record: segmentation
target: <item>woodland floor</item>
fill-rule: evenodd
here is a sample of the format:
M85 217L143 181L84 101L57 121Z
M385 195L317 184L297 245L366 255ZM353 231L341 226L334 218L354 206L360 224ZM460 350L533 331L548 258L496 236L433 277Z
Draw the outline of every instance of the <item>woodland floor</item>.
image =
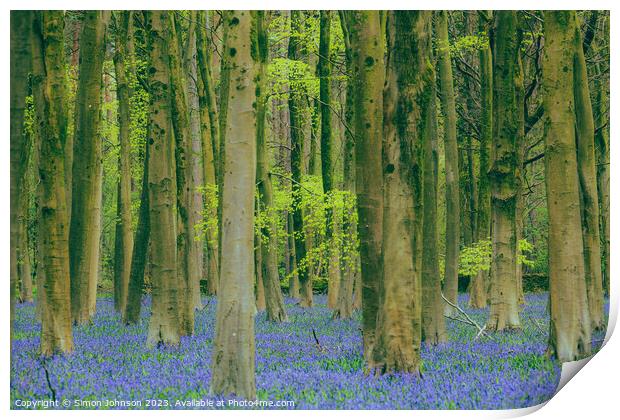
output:
M315 296L316 307L308 310L295 306L293 299L286 299L290 322L278 325L267 322L264 311L256 316L256 384L258 400L287 400L295 402L295 408L398 409L500 409L525 407L545 402L553 395L560 377L560 365L545 358L548 318L546 313L547 293L527 294L521 314L523 330L474 339L478 332L476 328L461 322L448 320L449 343L433 347L422 346L422 379L408 375L370 376L364 375L359 313L351 320L332 320L324 296ZM175 408L176 401L217 399L208 395L215 312L215 299L205 298L205 308L196 314L196 334L183 338L179 347L147 349L145 345L149 311L144 310L140 324L128 327L121 325L110 298L100 298L94 324L74 328L75 352L68 356L58 356L43 361L37 356L40 326L35 317L35 304L21 304L17 306L15 334L11 357L11 408L17 408L16 401L51 399L54 393L56 400L141 400L144 409L146 400L168 401L154 404L164 408ZM466 310L471 317L483 326L488 310ZM593 344L599 348L604 334L593 336ZM459 300L461 308L467 308L467 295L460 295ZM317 348L312 332L314 328L322 348Z

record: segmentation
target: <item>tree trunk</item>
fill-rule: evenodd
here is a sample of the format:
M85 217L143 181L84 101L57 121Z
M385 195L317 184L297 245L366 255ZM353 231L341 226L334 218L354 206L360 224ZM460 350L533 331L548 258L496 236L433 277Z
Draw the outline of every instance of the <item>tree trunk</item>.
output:
M422 259L417 245L421 244L422 206L415 205L422 202L422 156L430 97L433 92L430 74L433 68L429 66L431 42L431 15L429 11L416 12L388 12L387 22L388 58L383 102L384 154L383 273L379 288L379 303L376 328L376 340L373 352L373 367L380 373L405 372L418 374L420 366L421 324L421 274L416 262Z
M203 207L203 197L199 187L204 187L204 168L202 164L202 131L200 113L200 104L198 90L197 45L196 29L197 17L197 11L191 11L184 56L184 66L187 91L191 139L190 147L191 151L188 164L191 175L190 187L191 202L190 214L188 218L191 232L190 240L194 257L195 282L191 284L193 288L194 308L198 310L202 308L200 289L200 282L204 275L204 251L205 245L203 239L196 233L196 227L202 217Z
M264 11L257 11L255 15L256 41L256 50L258 59L256 85L257 83L256 121L257 171L256 175L259 197L259 208L268 213L267 219L270 223L262 228L260 246L257 250L261 254L260 263L257 267L264 289L267 319L276 322L286 321L287 317L279 278L277 262L277 250L278 246L274 216L271 212L273 207L273 187L269 172L270 166L266 134L267 88L267 72L269 48L267 31L268 21Z
M119 142L120 146L119 159L119 175L117 215L115 260L114 273L114 297L115 309L123 314L126 308L130 274L133 244L132 227L131 186L131 146L129 128L130 130L130 98L125 63L128 52L127 46L129 29L133 15L131 11L124 11L116 14L116 33L114 61L117 88L116 93L118 105Z
M304 141L302 127L302 93L291 88L289 95L289 113L291 144L292 187L293 201L293 231L294 235L297 270L301 294L300 307L311 307L313 303L311 267L306 258L306 239L307 234L304 230L302 206L302 196L301 187L303 168L303 160ZM289 40L288 55L288 60L299 60L299 40L295 37ZM291 30L295 32L301 32L301 19L299 11L291 11Z
M384 42L381 21L381 12L375 11L346 12L351 27L350 40L354 67L355 93L354 112L356 171L356 185L359 221L358 228L360 244L362 303L362 329L365 361L371 364L376 331L377 310L379 305L378 292L383 273L382 254L383 218L383 180L382 155L383 121L383 84L385 75L384 54Z
M341 253L343 258L341 269L337 306L333 314L334 318L346 319L351 317L353 312L354 283L357 266L357 248L351 244L357 244L357 232L355 192L355 140L353 136L353 121L355 84L353 80L353 60L350 42L350 22L347 22L346 13L341 11L339 15L340 24L342 29L345 48L345 63L348 76L346 83L345 113L344 132L345 137L344 144L343 172L344 190L348 192L345 198L345 214L343 214L343 234L347 239L343 241Z
M26 106L26 97L28 93L28 74L32 66L31 35L33 20L33 12L25 11L12 11L10 18L10 38L11 46L10 75L10 236L10 328L11 340L13 336L13 326L15 314L15 307L20 276L19 264L20 256L27 255L28 249L23 247L27 242L24 237L25 233L24 224L24 204L27 200L28 195L24 188L29 156L31 148L29 136L24 133L24 117Z
M575 36L578 29L574 12L566 11L544 11L545 48L543 54L543 103L545 114L545 162L546 188L549 222L548 244L549 250L550 319L549 352L561 362L577 360L589 354L591 347L591 322L589 318L583 254L583 243L581 223L578 170L576 156L573 73Z
M480 50L481 107L481 127L479 161L478 206L477 205L476 241L485 241L490 239L490 210L491 204L490 181L488 175L490 165L489 160L493 138L493 75L492 54L489 42ZM489 279L489 272L481 269L473 278L469 290L469 305L473 308L485 308L487 304L487 286ZM481 20L480 30L490 34L490 28L492 21L491 13L486 13L486 21Z
M149 115L150 136L147 142L149 146L148 173L149 214L152 239L151 244L152 307L147 340L147 345L151 347L160 344L178 345L181 333L179 299L180 293L178 285L177 266L177 218L175 212L177 194L175 170L175 142L172 124L172 93L169 54L170 25L171 13L164 11L147 11L145 15L146 26L149 30L148 49L150 53L151 66L148 74L151 107Z
M490 285L490 312L487 328L499 331L520 327L516 277L516 206L518 186L517 150L519 143L519 128L518 107L523 105L518 103L515 80L518 72L517 68L520 40L517 31L517 17L515 11L498 11L495 15L495 28L493 84L493 140L491 148L491 165L489 173L491 187L492 237L492 261Z
M65 190L65 166L63 150L67 139L67 127L64 89L65 83L64 64L64 19L62 11L35 12L33 40L33 74L32 83L40 144L38 201L40 208L40 228L39 232L41 276L42 311L41 316L41 354L48 356L58 352L71 352L73 348L70 299L68 229Z
M427 106L428 110L426 117L426 129L424 134L423 192L424 196L423 229L422 274L421 284L422 290L422 341L434 345L448 341L444 316L444 302L441 296L441 277L439 265L439 251L437 219L438 162L439 158L437 128L436 85L435 68L430 68L429 88L431 92ZM429 63L434 63L431 50L427 52Z
M319 79L319 88L321 132L320 143L322 184L326 200L325 219L326 227L325 240L328 245L328 265L328 308L334 309L337 303L340 280L339 254L339 248L334 242L335 222L331 202L333 198L331 194L333 186L332 175L332 132L330 103L331 99L331 66L330 47L331 33L330 29L331 23L331 11L320 11L320 23L319 52L317 71Z
M209 64L210 56L206 36L206 17L204 11L197 11L197 56L200 75L197 79L199 98L202 142L204 181L205 185L205 200L218 200L218 177L216 157L222 159L218 146L220 137L218 113L215 98L215 92ZM219 240L217 236L217 228L206 228L205 237L207 260L207 274L208 294L216 294L219 278ZM215 220L218 227L218 205L207 205L208 212L204 216L211 220Z
M138 324L140 317L141 300L144 283L145 269L149 247L150 235L150 213L148 185L149 149L150 149L148 140L145 146L145 156L143 166L143 173L141 199L138 215L138 220L137 227L133 243L133 247L127 301L123 315L123 322L126 324ZM147 129L147 139L150 139L150 125Z
M595 130L586 63L582 43L581 31L578 24L575 30L574 83L575 112L576 122L577 159L580 193L585 276L591 324L594 330L604 330L603 287L601 260L599 214L599 203L597 189L595 142L594 138Z
M192 335L194 331L194 311L196 307L200 307L200 297L198 267L201 260L197 259L196 245L193 226L196 222L193 217L193 201L194 195L193 174L191 150L192 144L187 95L187 85L181 61L181 49L178 23L174 12L169 12L169 36L168 41L170 73L170 80L172 92L172 120L174 136L175 154L174 161L176 166L177 216L177 259L178 299L180 330L181 335Z
M288 211L287 218L287 227L288 233L287 238L289 247L289 267L290 265L289 295L291 298L298 299L300 298L300 290L299 273L297 265L297 254L295 246L296 243L294 235L295 229L294 231L293 214Z
M74 323L81 324L90 321L94 314L97 284L100 246L102 163L102 142L99 136L101 121L101 94L106 30L110 16L110 11L89 11L85 13L80 40L80 50L89 52L80 56L78 86L76 96L73 148L73 155L80 158L73 160L72 175L72 205L69 236L70 247L71 295L72 318Z
M436 29L438 59L439 81L441 101L441 106L444 118L444 133L446 188L446 220L445 239L446 249L443 292L448 300L456 304L458 299L458 266L460 235L460 218L458 160L458 149L456 135L456 116L451 57L449 49L447 15L447 11L439 11L436 15ZM443 312L447 315L453 315L454 307L446 304Z
M234 395L250 400L256 397L255 369L254 306L253 279L255 273L253 253L254 195L256 172L256 143L255 110L254 63L251 56L251 35L252 19L250 11L234 11L227 14L224 24L228 31L226 53L230 68L231 89L228 101L225 166L223 199L221 281L217 304L215 336L212 358L212 376L210 392L217 395Z

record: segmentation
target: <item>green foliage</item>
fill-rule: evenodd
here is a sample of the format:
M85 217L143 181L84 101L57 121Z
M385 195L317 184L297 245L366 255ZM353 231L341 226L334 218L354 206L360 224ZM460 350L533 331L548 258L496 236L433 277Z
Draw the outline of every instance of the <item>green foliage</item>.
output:
M218 219L217 212L219 200L218 187L216 184L207 184L203 186L197 186L196 189L204 196L205 204L202 211L202 217L194 227L196 241L207 240L212 245L218 242Z
M462 248L459 255L459 268L458 273L462 276L474 276L480 271L485 271L490 269L492 253L492 245L490 240L481 240L469 246ZM525 239L521 239L518 244L517 259L518 263L530 267L534 266L534 261L528 259L528 255L534 251L534 246ZM443 262L441 262L441 270L443 276Z

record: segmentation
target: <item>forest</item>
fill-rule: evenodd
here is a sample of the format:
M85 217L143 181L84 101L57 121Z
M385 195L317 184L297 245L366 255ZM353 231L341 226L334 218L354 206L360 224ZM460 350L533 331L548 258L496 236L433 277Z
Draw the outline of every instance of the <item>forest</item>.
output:
M255 408L278 409L505 409L538 405L554 396L563 363L591 356L603 345L609 309L610 273L609 11L529 11L226 10L12 11L10 15L10 400L12 409L114 409Z

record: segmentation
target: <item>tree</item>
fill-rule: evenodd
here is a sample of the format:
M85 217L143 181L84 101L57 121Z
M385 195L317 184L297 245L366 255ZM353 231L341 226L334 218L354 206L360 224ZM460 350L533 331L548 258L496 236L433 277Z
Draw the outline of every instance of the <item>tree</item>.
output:
M25 231L23 221L25 193L24 185L26 178L27 165L31 147L30 142L30 137L23 132L26 104L26 97L28 93L28 74L32 66L31 36L33 21L33 13L26 11L11 11L11 32L10 105L11 109L10 120L10 145L11 169L10 180L11 184L10 195L11 250L10 259L10 303L11 339L13 331L13 326L19 279L19 255L27 254L28 250L22 246L27 243L24 239Z
M424 135L423 144L424 151L423 170L423 243L421 275L422 301L422 341L433 345L447 341L447 335L444 316L444 302L441 296L441 277L439 265L439 252L437 218L438 162L439 158L437 131L436 76L434 67L429 67L428 72L430 94L428 100ZM432 50L427 51L428 62L433 64Z
M174 345L178 344L181 333L179 314L179 297L177 267L177 236L175 207L177 199L175 164L175 146L172 122L172 92L170 72L169 49L170 13L165 11L147 11L144 16L148 35L148 49L150 57L150 67L148 73L148 82L151 107L149 115L149 137L147 141L149 149L148 170L148 194L152 258L151 262L152 294L152 306L146 345L153 346L161 343Z
M273 187L270 175L270 166L266 135L266 115L268 99L267 92L267 67L269 58L268 37L267 33L268 19L267 12L261 11L256 11L254 16L256 37L252 40L255 42L253 48L256 65L256 125L257 169L256 178L258 186L258 196L260 210L268 212L268 224L262 228L261 233L262 237L260 241L260 265L256 268L261 274L261 278L264 289L265 301L268 319L277 322L282 322L287 320L286 310L280 284L277 262L277 247L276 224L273 216L269 213L273 206Z
M101 122L101 92L106 31L110 15L110 11L86 11L84 17L82 32L80 38L80 50L89 52L80 56L78 85L76 99L73 147L73 156L78 158L74 159L72 170L71 217L69 230L71 283L71 302L73 322L79 324L87 322L91 319L95 311L100 247L101 223L102 142L98 135Z
M458 151L456 135L456 113L451 59L448 36L447 11L439 11L436 15L435 29L436 33L441 106L444 118L444 133L446 192L446 232L445 241L446 245L445 268L443 291L447 299L452 303L456 303L458 298L458 263L460 236L460 214L458 164ZM444 313L449 316L455 311L452 306L446 304Z
M217 200L218 194L217 186L219 185L218 181L216 157L221 159L218 146L220 137L219 126L220 126L215 97L215 90L210 68L210 51L207 45L206 33L206 17L204 11L198 11L196 28L197 56L199 75L197 82L199 99L203 158L203 178L205 185L205 201L212 200ZM212 229L208 229L205 233L207 268L208 292L212 294L216 292L219 279L219 240L215 238L216 232ZM214 209L205 216L217 220L217 206L209 205L208 209Z
M306 258L306 244L304 232L303 214L301 203L302 194L301 189L302 176L304 163L304 139L302 127L302 118L303 100L302 93L291 87L288 100L291 144L292 193L293 197L293 225L297 270L301 294L300 306L311 307L313 303L312 278ZM300 52L299 38L293 35L289 40L288 55L288 60L298 60ZM291 14L291 33L297 33L302 32L300 12L293 10Z
M603 288L601 258L599 213L599 204L597 188L595 145L595 131L593 111L590 95L589 82L580 28L578 24L575 29L574 50L574 98L576 125L577 159L580 194L585 276L591 324L594 330L600 330L604 329Z
M194 237L194 229L193 206L194 193L192 159L192 145L190 121L190 115L188 110L187 85L181 61L181 50L179 30L175 12L170 12L168 22L167 41L170 71L170 85L172 97L171 114L174 138L175 154L174 158L176 183L176 209L177 219L176 223L177 235L176 243L177 251L177 297L178 301L180 330L181 335L192 335L194 330L194 309L201 307L200 298L198 268L201 261L197 259L196 244Z
M421 261L422 223L422 207L415 204L422 202L422 181L423 147L426 135L430 97L434 92L431 85L433 68L429 63L429 55L431 47L431 13L427 11L417 12L388 12L387 21L388 59L384 95L383 136L384 160L383 265L384 269L379 288L379 300L373 361L373 367L381 373L397 371L419 373L422 313L420 267L416 261Z
M130 276L133 245L132 225L131 190L131 163L130 122L130 95L125 61L128 54L127 45L131 22L134 14L130 11L123 11L114 15L116 32L115 43L115 53L113 57L115 66L116 92L118 103L119 142L120 147L119 158L119 171L117 215L114 269L114 297L115 309L121 313L125 313Z
M517 149L520 143L518 109L522 104L518 103L515 82L520 42L520 37L517 31L517 17L515 11L496 11L495 16L493 63L493 141L491 147L491 163L489 173L491 187L492 237L492 260L490 286L490 313L487 327L491 330L502 330L520 327L517 298L516 265L517 246L516 241L516 201L518 176L517 159Z
M35 12L32 45L33 50L32 81L40 154L38 172L40 181L37 193L40 210L39 243L39 259L43 273L41 281L41 342L40 346L42 355L51 355L57 352L71 352L73 347L70 286L69 277L70 270L69 264L68 225L64 180L65 166L63 152L67 137L67 121L64 90L64 20L62 11Z
M378 289L383 271L382 256L383 218L383 171L381 158L382 154L383 122L383 96L382 92L385 73L381 12L377 11L347 11L347 20L351 23L350 39L353 61L355 83L354 108L354 120L357 200L359 217L358 230L360 241L362 296L362 329L365 360L371 365L373 350L375 344L377 309L379 304Z
M221 281L218 293L215 336L212 358L212 377L210 390L217 395L233 394L248 399L254 399L256 394L255 373L254 316L254 294L253 289L254 267L254 192L256 176L256 149L255 104L256 98L254 84L255 70L251 52L252 20L250 11L232 11L227 14L225 22L228 32L225 52L230 66L231 89L228 101L225 166L222 212L222 248Z
M490 209L491 205L490 182L488 175L489 167L489 160L493 135L493 70L492 55L489 40L486 40L479 52L481 88L481 127L479 161L479 174L476 229L476 241L488 240L490 236ZM480 270L472 279L469 291L469 305L473 308L485 308L487 303L488 270ZM492 13L484 13L485 19L480 19L480 30L491 36Z
M587 355L591 347L591 322L589 317L584 267L577 156L575 133L574 94L574 61L576 32L578 28L574 11L544 11L545 48L542 59L543 79L543 103L545 115L545 166L547 202L549 217L548 249L549 259L550 315L549 353L561 362L577 360Z

